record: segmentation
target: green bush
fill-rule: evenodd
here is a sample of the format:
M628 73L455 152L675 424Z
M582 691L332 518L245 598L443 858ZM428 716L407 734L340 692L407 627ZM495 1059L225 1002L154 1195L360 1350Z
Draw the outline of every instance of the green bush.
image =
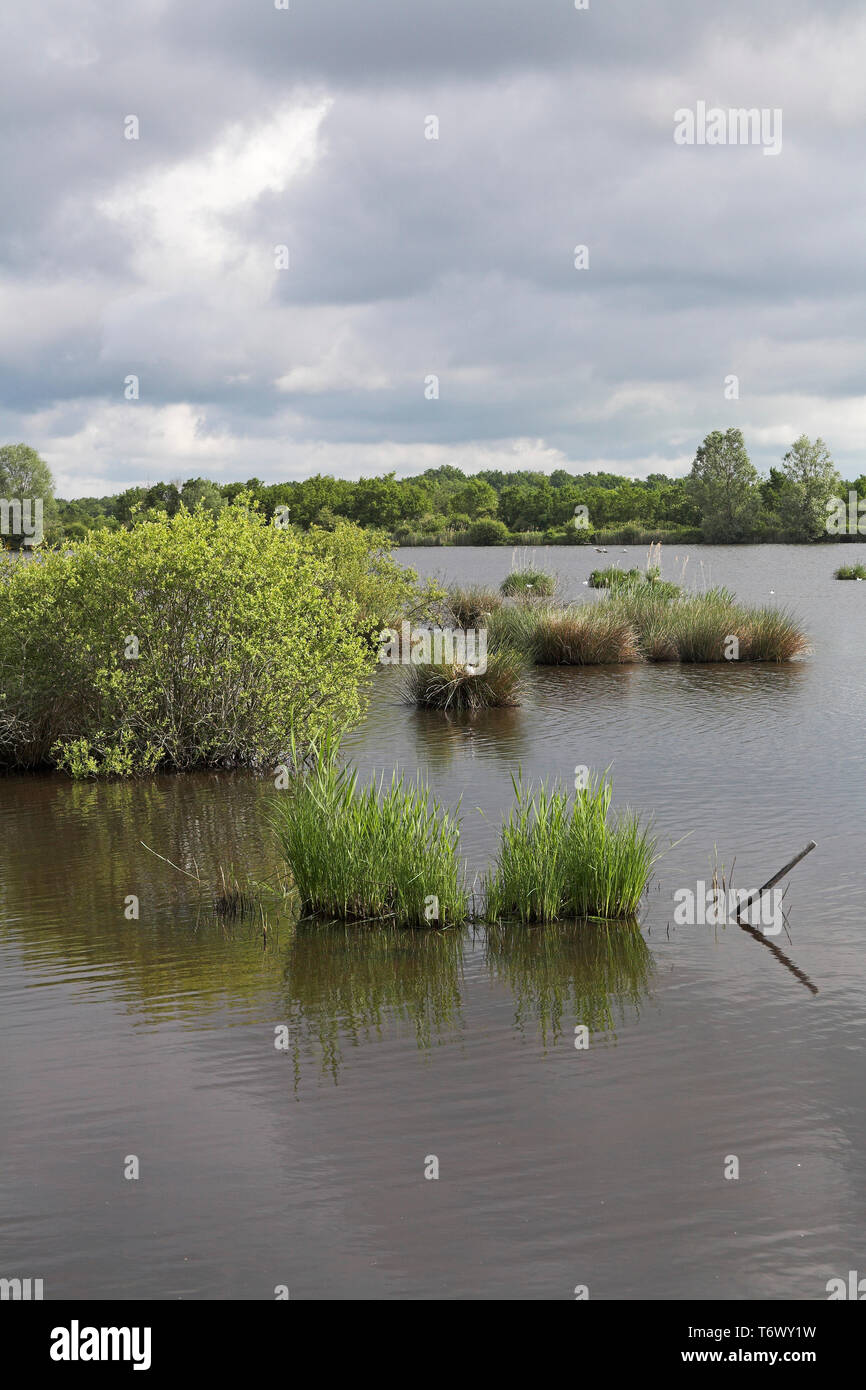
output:
M292 727L301 748L331 721L343 724L359 719L367 703L363 677L374 667L375 645L369 634L413 592L410 574L371 548L371 539L350 526L303 535L273 525L238 501L217 513L205 508L143 522L130 531L94 532L67 553L54 552L4 568L0 584L0 766L35 767L54 763L77 776L275 763L286 752Z
M856 564L839 566L834 574L834 578L838 580L862 580L866 579L866 565L857 562Z
M498 545L508 542L510 534L505 524L501 520L490 518L483 518L473 523L468 532L469 543L473 545Z

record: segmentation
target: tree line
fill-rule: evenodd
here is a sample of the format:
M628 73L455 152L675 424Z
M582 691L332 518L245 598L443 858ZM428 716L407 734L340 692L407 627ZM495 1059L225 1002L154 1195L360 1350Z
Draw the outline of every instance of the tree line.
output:
M824 441L802 435L763 479L750 460L740 429L709 433L697 450L689 475L676 479L659 472L638 480L607 472L586 473L486 470L469 475L453 464L441 466L411 477L398 478L394 472L353 482L321 474L298 481L267 484L257 478L222 484L201 477L137 486L103 498L55 499L51 470L34 450L23 444L0 447L0 499L43 497L46 544L79 539L91 530L128 528L138 521L202 506L216 513L247 492L269 520L281 511L293 526L333 529L341 518L387 534L395 544L494 544L526 539L547 543L584 543L597 539L643 540L652 537L721 543L772 541L810 542L827 537L828 503L832 497L866 496L866 473L848 482L840 477ZM8 547L16 538L1 537Z

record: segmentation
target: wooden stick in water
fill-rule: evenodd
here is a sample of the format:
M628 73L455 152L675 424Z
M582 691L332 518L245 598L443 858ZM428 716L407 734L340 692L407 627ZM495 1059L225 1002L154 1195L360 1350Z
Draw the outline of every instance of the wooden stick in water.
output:
M816 842L811 841L777 873L763 885L743 903L738 904L736 911L736 920L740 924L740 915L755 901L760 899L766 891L773 887L809 853L816 847Z

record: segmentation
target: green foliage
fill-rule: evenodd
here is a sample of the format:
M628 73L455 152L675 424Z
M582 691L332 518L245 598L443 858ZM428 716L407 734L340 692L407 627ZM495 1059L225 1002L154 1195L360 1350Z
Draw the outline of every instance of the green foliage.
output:
M509 539L508 527L500 520L491 518L486 518L477 521L472 525L468 533L471 544L476 545L494 545L506 543Z
M54 481L50 468L35 450L23 443L0 446L0 501L30 502L30 520L32 525L35 520L35 502L42 501L42 539L49 544L59 538L59 514L54 495ZM11 550L36 548L24 543L27 538L23 531L10 531L0 535L0 550L4 545ZM40 539L34 534L33 539L40 543ZM8 521L11 529L12 521L11 515Z
M180 501L187 510L193 511L200 505L215 513L221 511L226 502L218 486L209 480L202 478L193 478L187 480L180 491Z
M78 776L195 768L269 764L279 760L294 729L299 748L332 721L354 722L365 709L364 678L374 665L374 651L364 625L407 597L412 581L353 527L308 536L267 524L262 515L238 502L215 514L204 507L115 532L95 531L68 553L50 552L35 561L9 565L0 584L0 713L6 726L0 749L3 765L33 767L55 762Z
M118 496L59 502L59 521L87 528L130 526L162 509L173 515L182 504L192 511L201 501L213 510L245 493L270 521L279 506L287 506L292 527L333 530L341 519L385 534L398 545L503 544L516 541L526 544L641 544L664 539L686 543L701 539L724 543L752 540L815 539L827 519L820 507L835 486L835 472L824 445L801 437L787 454L782 468L771 468L769 478L760 481L750 463L740 430L710 432L699 449L688 479L656 473L638 480L611 473L570 474L559 468L549 475L529 470L488 470L469 476L453 465L429 469L419 476L398 478L394 472L353 482L319 474L303 480L265 484L259 478L219 485L201 478L129 488ZM585 508L585 526L574 526L577 508ZM866 497L866 480L850 485Z
M591 918L610 920L634 918L657 857L654 837L635 815L627 812L616 818L609 815L613 788L605 775L590 777L586 788L570 796L556 783L550 790L544 782L536 792L512 778L517 801L503 827L496 866L486 880L487 914L494 922L515 919L525 924Z
M327 733L316 746L313 765L280 794L273 807L272 824L277 843L294 880L303 914L350 921L391 921L396 927L450 926L464 922L468 914L468 902L457 857L459 838L459 816L443 810L420 781L409 788L395 772L388 786L383 779L359 791L356 771L338 766L339 739ZM427 917L431 898L439 899L437 916Z
M824 441L819 438L813 442L803 434L794 443L784 457L785 485L781 493L779 511L786 531L795 541L813 541L826 536L827 502L841 492L841 480Z
M866 565L860 563L841 566L834 572L834 578L838 580L866 580Z
M749 460L741 430L729 429L724 433L715 430L707 436L697 451L689 479L690 492L701 512L701 526L704 538L708 542L733 542L745 539L754 529L760 504L760 494L757 488L758 474Z

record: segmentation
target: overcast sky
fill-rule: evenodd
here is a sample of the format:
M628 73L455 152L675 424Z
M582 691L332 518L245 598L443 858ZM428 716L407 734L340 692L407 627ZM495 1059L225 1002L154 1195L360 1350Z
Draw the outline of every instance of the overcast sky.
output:
M866 471L864 373L866 10L860 0L728 0L720 5L688 0L591 0L588 11L562 0L294 0L282 11L271 0L46 0L4 9L0 22L2 199L0 203L0 441L26 440L45 455L63 496L94 495L171 477L284 480L321 471L354 477L454 463L470 472L487 467L684 473L709 429L741 426L754 461L765 471L799 433L822 434L845 477ZM707 106L782 110L782 151L771 156L755 145L676 145L674 111ZM128 376L140 377L140 399L124 399ZM589 247L589 269L575 269L575 246ZM275 246L288 246L289 269L276 269ZM740 399L726 399L725 379L737 375ZM439 399L425 399L425 379L437 375ZM125 139L126 117L138 117L139 139Z

